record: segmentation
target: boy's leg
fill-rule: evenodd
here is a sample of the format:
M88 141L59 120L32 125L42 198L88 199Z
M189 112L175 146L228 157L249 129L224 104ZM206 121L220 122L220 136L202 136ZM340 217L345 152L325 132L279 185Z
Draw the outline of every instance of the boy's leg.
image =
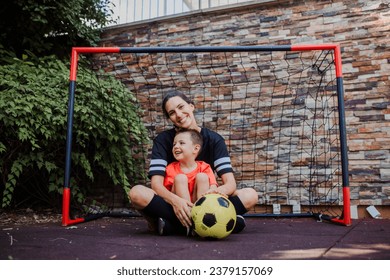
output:
M189 201L191 201L191 199L188 187L188 179L186 175L184 174L179 174L175 176L173 185L172 190L172 192L176 194L178 196Z
M191 202L195 202L197 200L210 189L209 180L209 179L206 173L198 173L196 176L193 194L193 201Z

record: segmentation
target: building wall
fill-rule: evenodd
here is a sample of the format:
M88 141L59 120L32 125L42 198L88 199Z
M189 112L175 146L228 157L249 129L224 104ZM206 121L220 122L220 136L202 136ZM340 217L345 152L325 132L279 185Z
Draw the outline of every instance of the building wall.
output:
M390 1L385 1L306 1L270 1L254 4L238 6L228 9L212 9L189 13L184 15L107 28L102 35L101 46L139 47L160 46L212 46L235 45L269 45L339 43L342 49L343 72L345 96L350 182L352 203L360 205L390 205Z

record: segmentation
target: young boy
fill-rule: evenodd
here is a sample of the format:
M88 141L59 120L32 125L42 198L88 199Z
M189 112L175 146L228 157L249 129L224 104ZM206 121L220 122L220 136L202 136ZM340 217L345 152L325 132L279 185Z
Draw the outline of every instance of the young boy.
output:
M185 199L193 203L209 190L217 187L217 182L214 173L209 164L202 161L195 161L201 149L203 141L201 135L198 131L190 129L186 129L177 131L174 139L172 153L177 161L169 164L166 169L166 175L164 179L164 185L168 190Z

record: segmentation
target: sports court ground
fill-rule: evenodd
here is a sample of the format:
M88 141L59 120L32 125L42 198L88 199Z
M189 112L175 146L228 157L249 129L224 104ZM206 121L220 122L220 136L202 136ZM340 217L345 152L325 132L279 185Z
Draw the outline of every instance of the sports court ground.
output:
M171 260L220 260L224 259L237 260L390 260L390 219L380 219L366 218L353 221L352 225L348 227L326 222L320 222L312 218L269 218L247 217L247 227L242 233L231 235L227 239L216 241L207 241L199 238L179 236L158 236L148 232L146 222L140 217L126 218L114 218L110 217L66 227L61 226L59 222L51 222L42 224L0 225L0 259L33 260Z

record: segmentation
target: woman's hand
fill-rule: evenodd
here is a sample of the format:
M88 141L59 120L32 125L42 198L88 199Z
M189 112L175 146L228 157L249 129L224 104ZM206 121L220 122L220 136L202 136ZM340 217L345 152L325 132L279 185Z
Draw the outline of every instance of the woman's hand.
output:
M233 173L229 172L227 173L226 173L221 176L223 184L218 186L210 186L210 188L208 192L206 193L216 193L228 197L232 195L236 192L236 184L235 179Z
M173 200L172 201L172 206L175 213L175 214L183 226L188 228L192 225L191 214L191 209L193 205L190 201L184 199L178 196Z
M152 188L156 194L160 196L172 206L175 214L183 226L188 227L192 226L191 213L191 209L193 205L190 201L182 198L166 189L163 185L164 177L159 175L154 175L151 179L151 184Z
M223 196L227 198L228 196L228 195L224 193L215 185L211 185L209 190L204 194L203 195L203 196L207 194L218 194Z

